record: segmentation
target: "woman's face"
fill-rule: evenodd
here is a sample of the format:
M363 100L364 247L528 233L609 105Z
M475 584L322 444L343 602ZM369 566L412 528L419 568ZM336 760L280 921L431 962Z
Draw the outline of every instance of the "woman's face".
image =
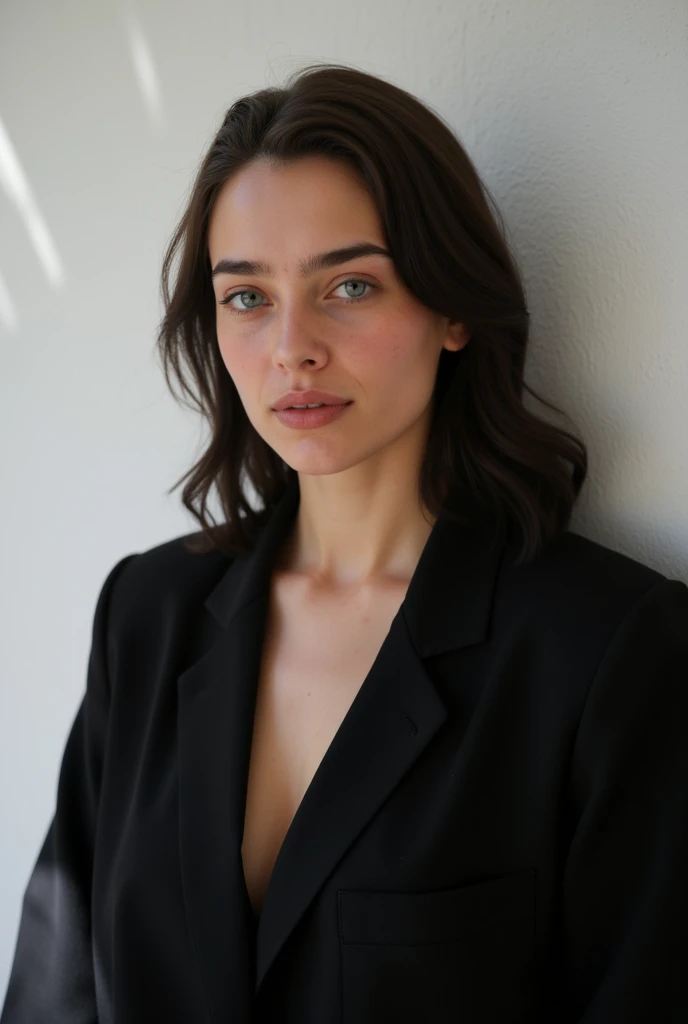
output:
M397 277L391 257L381 254L360 255L345 262L300 270L300 264L314 256L366 242L387 249L375 206L352 169L326 157L308 156L278 170L261 160L243 168L220 191L211 215L207 240L212 270L222 261L248 261L266 264L256 272L230 272L228 267L213 274L218 345L252 426L291 468L306 474L334 474L370 459L379 459L396 447L408 448L409 432L425 434L441 348L460 350L468 339L463 327L422 306ZM324 390L350 402L341 415L326 424L298 428L280 420L273 406L286 392L310 388Z

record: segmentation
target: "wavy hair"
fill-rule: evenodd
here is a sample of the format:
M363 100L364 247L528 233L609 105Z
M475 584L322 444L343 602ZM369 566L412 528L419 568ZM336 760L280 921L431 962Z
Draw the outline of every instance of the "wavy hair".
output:
M317 62L290 74L284 87L266 87L236 100L226 113L201 162L187 204L164 253L161 289L165 308L155 343L168 387L180 402L201 413L209 428L208 443L198 460L167 493L184 483L182 502L201 527L184 541L193 552L216 548L232 556L249 550L269 513L297 473L256 433L219 352L207 235L210 215L219 190L236 171L260 157L278 166L314 153L345 162L358 172L375 203L396 271L410 292L429 309L467 325L471 339L460 351L441 350L432 402L432 418L419 478L419 494L431 514L465 522L476 516L493 520L502 536L517 540L517 563L531 560L549 540L568 527L572 510L587 473L587 450L581 439L524 408L523 391L557 413L562 411L538 395L523 379L530 321L523 282L505 236L503 220L492 197L462 145L444 120L410 93L382 79L346 65ZM215 486L224 520L218 524L209 512L208 497ZM260 500L256 509L247 499L247 482Z

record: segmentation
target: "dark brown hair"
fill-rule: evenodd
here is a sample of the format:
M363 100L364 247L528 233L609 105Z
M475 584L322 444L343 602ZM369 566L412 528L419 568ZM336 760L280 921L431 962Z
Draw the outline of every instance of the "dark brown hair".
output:
M419 494L432 515L466 521L475 516L493 518L501 534L518 541L518 562L531 560L549 540L567 528L573 506L587 474L587 452L582 440L525 409L522 399L524 389L548 408L561 413L523 381L530 319L521 278L507 241L498 208L456 136L442 118L405 90L348 65L315 63L290 75L285 87L268 87L239 98L231 105L201 162L187 205L164 254L161 284L165 310L156 342L168 386L173 392L172 375L181 387L181 402L199 411L209 424L210 438L200 458L170 490L186 480L181 499L202 528L186 541L191 551L217 548L230 556L249 550L265 520L296 473L254 430L218 349L207 233L210 215L219 190L234 173L258 157L280 165L312 153L328 156L357 170L377 208L396 271L410 292L427 307L467 326L471 339L460 351L441 350L433 398L432 420L419 480ZM208 511L208 495L215 484L225 522L217 524ZM248 481L261 502L257 510L249 503L245 490ZM172 290L169 283L176 256L179 262Z

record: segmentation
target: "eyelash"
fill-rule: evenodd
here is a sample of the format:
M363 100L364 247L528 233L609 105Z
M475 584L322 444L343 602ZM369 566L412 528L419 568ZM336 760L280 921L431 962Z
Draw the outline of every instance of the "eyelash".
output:
M253 312L260 307L255 307L252 309L239 310L229 304L234 297L246 293L255 292L261 294L255 289L241 289L232 293L219 301L219 305L227 305L230 312L234 314L243 315ZM370 289L375 290L379 287L366 280L355 278L350 278L339 283L336 288L341 287L346 284L352 282L365 284ZM348 304L359 302L369 298L370 294L369 291L363 295L343 300Z

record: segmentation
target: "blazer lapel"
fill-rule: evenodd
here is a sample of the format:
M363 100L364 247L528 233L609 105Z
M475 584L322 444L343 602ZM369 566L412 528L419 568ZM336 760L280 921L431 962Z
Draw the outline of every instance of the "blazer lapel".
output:
M296 477L282 496L250 553L235 558L204 604L216 620L217 637L206 654L179 677L180 856L190 926L198 949L210 1002L218 1020L248 1009L276 956L340 859L446 721L447 710L424 666L424 658L479 642L485 638L497 570L504 548L491 525L462 526L441 517L433 527L400 608L374 662L316 772L282 843L267 890L258 927L254 978L252 975L250 912L241 856L241 847L257 681L267 612L272 564L298 510L299 490Z

